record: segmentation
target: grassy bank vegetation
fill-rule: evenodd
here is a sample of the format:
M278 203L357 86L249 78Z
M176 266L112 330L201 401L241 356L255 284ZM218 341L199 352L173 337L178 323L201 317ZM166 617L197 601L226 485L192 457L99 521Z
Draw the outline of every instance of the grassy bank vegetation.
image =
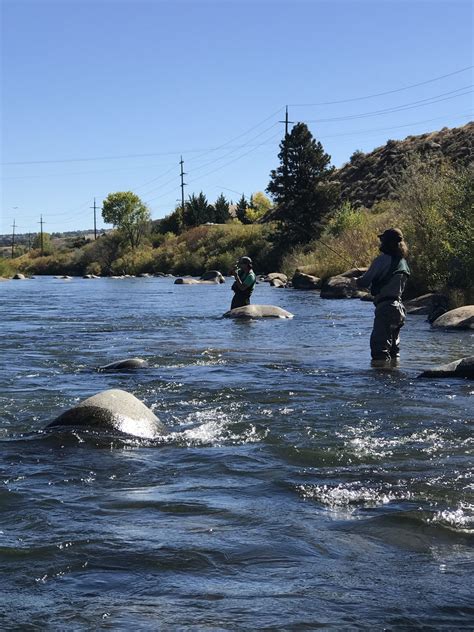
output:
M296 269L324 278L343 272L346 268L367 266L378 253L377 235L389 226L399 226L403 231L410 250L409 258L412 274L408 291L413 295L431 291L441 291L450 295L453 304L472 304L474 300L474 180L472 170L455 171L448 165L424 165L416 159L407 170L393 199L381 201L369 210L361 208L354 209L347 202L332 216L319 239L284 254L281 267L289 275Z

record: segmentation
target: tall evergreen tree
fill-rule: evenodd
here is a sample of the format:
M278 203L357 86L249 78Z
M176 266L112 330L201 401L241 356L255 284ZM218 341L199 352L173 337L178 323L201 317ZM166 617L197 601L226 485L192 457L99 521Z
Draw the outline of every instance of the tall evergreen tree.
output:
M192 227L214 221L215 214L214 207L210 205L206 197L202 191L198 196L192 194L185 204L184 220L186 227Z
M318 236L324 221L335 208L339 199L339 184L331 179L335 168L330 166L330 156L326 154L320 142L314 139L306 124L298 122L280 144L280 166L271 172L271 180L266 191L272 196L276 207L273 217L280 225L281 238L290 244L305 243Z
M174 211L159 221L157 229L157 232L164 234L168 232L171 232L178 235L182 232L183 228L183 212L181 206L177 206Z
M246 215L246 212L249 207L249 205L243 193L242 196L237 203L236 208L236 215L239 220L244 224L250 223Z
M214 204L215 216L215 223L223 223L227 222L230 218L229 209L229 203L226 199L222 192L216 200Z

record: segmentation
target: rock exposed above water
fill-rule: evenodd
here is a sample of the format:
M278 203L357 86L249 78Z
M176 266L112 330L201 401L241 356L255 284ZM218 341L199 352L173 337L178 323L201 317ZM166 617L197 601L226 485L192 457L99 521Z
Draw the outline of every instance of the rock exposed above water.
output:
M297 270L294 275L292 279L292 284L293 288L300 290L317 290L321 289L321 278L301 272Z
M293 318L293 314L277 306L267 305L251 305L237 308L230 310L224 314L224 317L231 318L256 319L261 318Z
M325 281L321 288L321 298L328 299L332 299L353 298L355 294L358 290L354 288L349 277L338 276L334 276Z
M206 271L200 278L201 281L208 281L215 283L225 283L225 279L221 272L216 270L209 270L211 271Z
M129 358L113 362L103 366L99 367L98 371L124 371L136 369L148 368L149 364L146 360L139 358Z
M474 305L469 305L461 307L449 311L443 314L432 323L432 326L436 328L455 329L466 329L464 330L474 329Z
M443 305L445 308L445 312L448 305L448 299L445 295L437 293L428 293L404 302L404 304L408 314L427 315L431 313L433 308Z
M442 377L457 377L474 378L474 356L469 356L454 361L450 363L427 370L420 374L418 377L427 377L431 378Z
M47 428L72 427L86 427L96 429L114 431L142 438L152 439L167 434L168 430L147 406L130 393L117 389L111 389L99 393L83 401L73 408L63 413L47 426Z

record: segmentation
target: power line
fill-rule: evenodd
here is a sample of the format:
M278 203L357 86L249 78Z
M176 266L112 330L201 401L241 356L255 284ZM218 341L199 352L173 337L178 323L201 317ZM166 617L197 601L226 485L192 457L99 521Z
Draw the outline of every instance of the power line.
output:
M317 123L327 122L349 120L360 118L364 118L416 108L452 99L472 93L472 89L458 94L452 94L473 86L466 86L456 90L440 94L430 98L412 102L391 108L352 115L337 117L315 119L311 120L306 120L306 122L319 122ZM453 95L451 96L443 96L445 95Z
M258 148L268 141L273 139L280 135L279 131L278 133L270 138L266 139L261 143L257 145L250 150L213 170L189 181L188 184L189 184L205 177L229 165L247 155L253 151L253 150ZM156 200L176 191L178 187L174 187L174 188L150 199L145 202L147 203ZM273 125L265 131L268 131L274 127Z
M392 94L428 84L446 78L471 70L474 67L471 65L450 73L443 75L418 83L413 84L403 87L379 93L346 99L314 103L301 104L290 104L291 107L304 107L328 105L332 105L353 102Z

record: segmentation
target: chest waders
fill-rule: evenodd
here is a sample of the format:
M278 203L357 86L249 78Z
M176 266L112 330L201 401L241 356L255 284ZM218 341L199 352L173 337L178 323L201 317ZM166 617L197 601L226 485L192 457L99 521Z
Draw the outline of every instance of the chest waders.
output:
M407 262L404 258L392 256L390 268L385 275L371 284L371 292L375 297L375 314L373 328L370 339L371 355L373 360L381 360L386 361L399 358L400 330L405 321L406 312L401 300L400 291L395 295L388 295L377 298L383 288L395 275L402 274L409 276L410 272Z
M231 305L231 309L245 306L250 304L250 297L253 291L256 281L255 279L250 287L246 285L244 289L240 289L237 284L237 282L234 282L231 288L233 290L234 294ZM248 273L241 280L241 284L246 280L250 273Z

